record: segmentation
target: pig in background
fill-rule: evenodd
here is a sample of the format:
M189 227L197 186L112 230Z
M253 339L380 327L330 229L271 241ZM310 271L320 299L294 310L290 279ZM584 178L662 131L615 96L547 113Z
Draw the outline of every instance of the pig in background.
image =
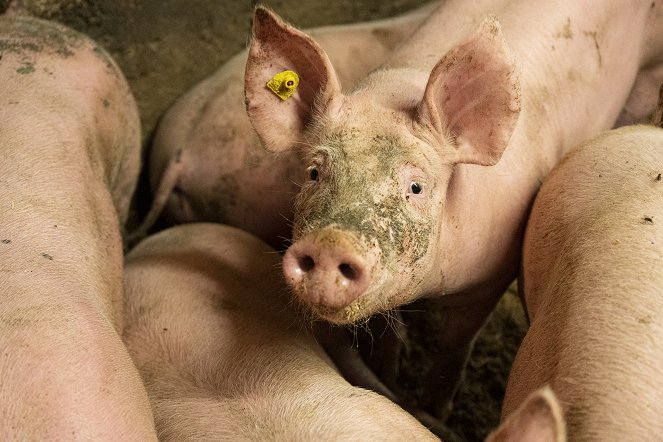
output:
M147 238L128 254L125 272L126 325L124 339L143 377L153 407L159 440L355 440L432 441L438 439L402 409L377 393L351 386L337 371L293 307L278 267L280 257L275 250L247 232L224 225L193 223L170 228Z
M123 326L122 291L123 251L121 228L127 217L140 166L140 127L136 105L125 79L113 60L96 42L62 25L15 13L0 16L0 288L0 433L4 440L156 440L154 426L146 392L119 334Z
M380 68L366 76L351 93L342 93L334 68L322 48L306 34L286 24L267 9L257 9L246 73L247 111L264 147L275 152L298 150L309 159L309 181L303 185L295 207L294 242L286 252L283 263L286 280L300 302L316 316L337 324L356 323L419 298L429 298L427 310L442 309L448 321L439 335L430 378L433 394L424 406L435 415L444 416L475 335L517 272L526 217L539 183L567 149L615 124L638 78L638 70L658 66L663 61L660 4L648 1L632 2L627 9L622 2L578 2L536 3L521 1L445 2ZM283 102L264 86L267 81L285 68L299 72L300 82L296 94Z
M629 126L607 132L573 150L547 177L535 201L525 236L521 286L531 324L514 361L505 396L503 415L508 416L530 392L548 383L560 401L567 424L569 439L574 441L659 440L663 434L661 374L663 370L663 178L663 129L649 126Z

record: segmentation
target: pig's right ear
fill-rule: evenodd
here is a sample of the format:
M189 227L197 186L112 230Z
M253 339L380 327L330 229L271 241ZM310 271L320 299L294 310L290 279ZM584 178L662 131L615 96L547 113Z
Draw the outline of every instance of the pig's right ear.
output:
M493 432L488 437L485 442L526 442L530 441L547 442L566 442L566 429L561 408L552 390L546 386L536 391L526 398L524 402Z
M303 32L287 24L270 10L260 6L255 9L253 24L253 33L245 73L245 92L246 108L252 124L265 148L271 151L282 151L291 149L303 144L306 127L316 115L323 112L332 98L340 94L340 86L335 72L330 61L322 48ZM296 72L299 83L292 95L284 99L267 87L267 83L276 75L286 70Z

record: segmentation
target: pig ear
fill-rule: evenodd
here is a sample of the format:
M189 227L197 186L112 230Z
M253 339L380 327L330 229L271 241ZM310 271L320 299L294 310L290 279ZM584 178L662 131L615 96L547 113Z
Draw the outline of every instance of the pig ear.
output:
M245 73L245 96L248 115L264 147L272 151L281 151L291 149L302 142L306 127L318 112L323 112L331 99L340 93L340 86L330 61L322 48L304 33L287 24L274 13L263 7L259 7L254 11L253 32ZM295 72L299 78L299 83L293 95L284 100L266 86L275 75L287 70Z
M566 430L561 408L552 390L548 387L543 387L530 395L519 408L515 411L487 438L485 442L525 442L529 441L552 442L561 442L566 441Z
M520 113L520 85L515 64L502 34L500 25L495 17L487 17L479 29L464 42L447 53L433 68L418 110L419 123L432 132L443 145L451 144L455 149L454 162L492 165L498 162L508 143Z

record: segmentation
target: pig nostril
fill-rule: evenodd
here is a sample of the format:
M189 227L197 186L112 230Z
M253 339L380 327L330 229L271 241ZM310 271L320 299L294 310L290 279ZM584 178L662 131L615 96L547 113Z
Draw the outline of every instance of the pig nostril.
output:
M314 268L315 266L315 262L312 257L311 257L307 255L306 256L300 257L298 260L298 264L300 269L304 272L308 272Z
M341 274L347 279L352 281L358 278L358 272L349 264L343 263L338 267Z

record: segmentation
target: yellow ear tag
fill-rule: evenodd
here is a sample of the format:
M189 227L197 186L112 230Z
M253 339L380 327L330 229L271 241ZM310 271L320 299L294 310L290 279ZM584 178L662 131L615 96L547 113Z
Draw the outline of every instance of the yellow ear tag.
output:
M294 71L286 70L275 75L266 84L268 88L276 94L282 100L288 99L297 89L299 82L299 77Z

